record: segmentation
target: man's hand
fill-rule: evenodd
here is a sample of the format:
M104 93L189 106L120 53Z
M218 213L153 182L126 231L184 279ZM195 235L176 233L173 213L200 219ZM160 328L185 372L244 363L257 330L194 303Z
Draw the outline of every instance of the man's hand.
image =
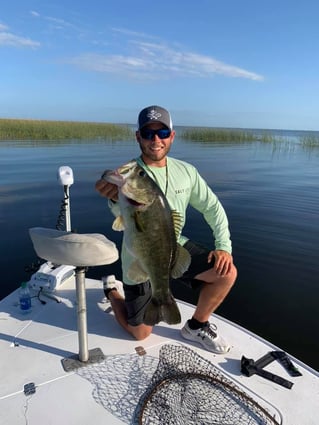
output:
M114 201L118 201L118 188L117 186L113 184L108 182L102 178L97 181L95 185L95 189L99 192L101 196L105 197Z
M208 258L208 262L209 264L212 260L214 256L215 260L215 261L213 269L215 270L218 275L224 276L230 273L232 265L233 265L233 259L232 255L225 251L219 250L214 250L209 253Z

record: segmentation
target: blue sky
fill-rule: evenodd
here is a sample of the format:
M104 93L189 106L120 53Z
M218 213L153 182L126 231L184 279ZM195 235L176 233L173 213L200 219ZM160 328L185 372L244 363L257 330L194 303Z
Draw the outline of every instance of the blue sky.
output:
M158 104L169 109L176 125L319 130L319 47L319 1L271 0L264 1L236 0L157 0L108 0L74 1L13 0L2 3L0 13L0 118L16 118L135 123L138 111L149 104Z

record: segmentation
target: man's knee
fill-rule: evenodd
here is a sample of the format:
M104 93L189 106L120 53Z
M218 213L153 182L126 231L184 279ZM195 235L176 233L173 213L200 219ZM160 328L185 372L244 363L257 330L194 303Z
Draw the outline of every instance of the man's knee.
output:
M129 329L131 334L134 336L136 340L143 340L147 338L151 333L153 328L150 326L143 324L135 326L133 326L129 325Z
M230 285L233 286L237 278L237 267L236 269L235 265L232 265L232 267L230 273Z

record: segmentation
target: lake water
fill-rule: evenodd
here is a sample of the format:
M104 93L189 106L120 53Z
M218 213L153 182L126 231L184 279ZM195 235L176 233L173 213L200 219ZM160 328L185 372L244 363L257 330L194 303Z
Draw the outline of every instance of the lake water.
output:
M319 370L319 317L318 310L319 288L318 282L319 232L318 208L319 204L319 149L307 149L298 144L298 134L289 132L291 142L271 143L224 144L189 142L176 138L170 155L193 163L219 197L227 212L232 236L234 260L239 273L236 285L217 313L247 328L277 345ZM0 142L0 170L1 276L0 299L19 286L20 282L31 277L24 269L37 260L27 230L34 226L55 227L63 195L63 191L56 178L58 166L67 165L73 169L75 181L70 190L71 198L72 228L81 233L92 232L104 233L108 238L120 244L121 234L111 230L112 217L107 209L105 200L98 195L94 188L95 182L106 168L111 168L139 155L137 142L96 142L75 140L70 142ZM184 233L197 241L211 245L211 236L205 223L198 213L189 210L187 224ZM98 278L107 273L114 273L121 278L120 263L89 269L88 276ZM174 288L175 295L187 301L196 302L196 295L183 289L183 293Z

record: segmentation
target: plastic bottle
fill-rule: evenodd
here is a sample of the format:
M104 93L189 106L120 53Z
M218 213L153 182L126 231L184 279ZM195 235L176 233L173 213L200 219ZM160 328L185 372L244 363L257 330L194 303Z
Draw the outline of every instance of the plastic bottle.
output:
M21 284L19 297L20 305L20 309L21 313L26 314L31 312L31 296L29 288L26 281Z

